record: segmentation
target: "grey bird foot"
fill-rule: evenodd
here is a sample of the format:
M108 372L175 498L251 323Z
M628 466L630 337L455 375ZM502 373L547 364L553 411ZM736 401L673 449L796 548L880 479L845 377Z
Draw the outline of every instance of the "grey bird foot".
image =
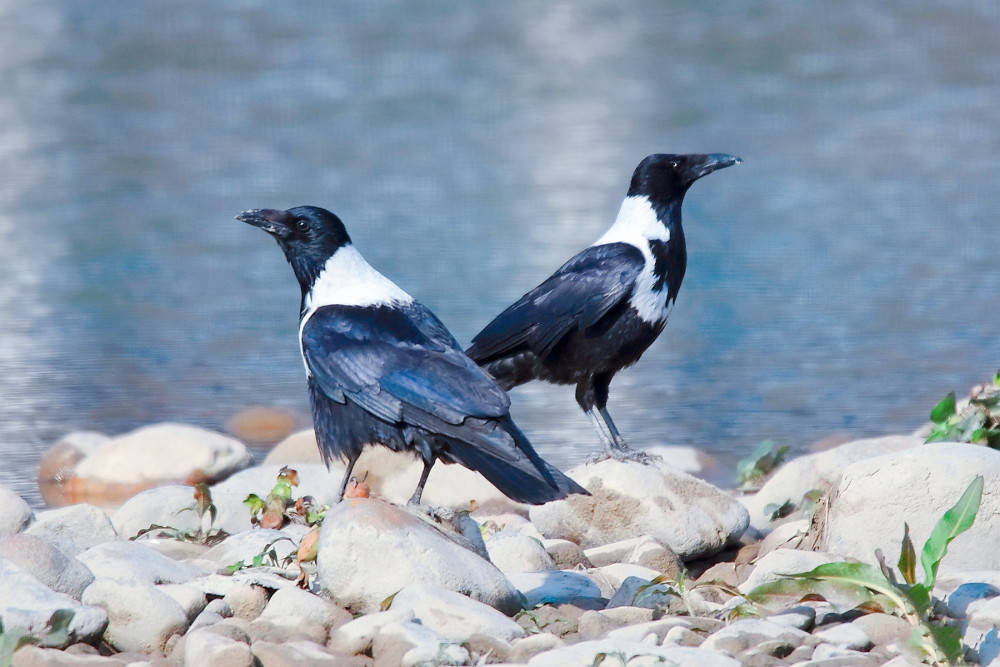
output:
M633 449L627 446L622 448L614 447L601 451L595 453L588 457L587 463L596 463L610 458L622 462L635 462L647 465L662 460L662 456L648 453L641 450Z

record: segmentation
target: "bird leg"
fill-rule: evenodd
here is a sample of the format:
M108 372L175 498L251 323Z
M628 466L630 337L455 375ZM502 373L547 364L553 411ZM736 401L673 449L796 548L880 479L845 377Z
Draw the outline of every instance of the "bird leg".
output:
M355 455L349 459L339 490L336 502L341 502L350 479L353 468L357 461L359 455Z
M605 428L606 424L599 419L593 407L584 412L598 434L604 449L590 455L587 459L587 463L595 463L608 457L615 447L614 443Z
M428 478L430 471L437 458L432 455L429 459L424 459L424 468L417 486L413 494L407 503L408 506L416 506L420 504L423 488Z
M611 436L612 443L608 449L608 454L613 458L620 461L636 461L644 464L648 464L656 460L662 460L662 457L657 455L651 455L643 451L634 449L628 446L628 445L618 430L606 407L600 407L599 412L604 421Z

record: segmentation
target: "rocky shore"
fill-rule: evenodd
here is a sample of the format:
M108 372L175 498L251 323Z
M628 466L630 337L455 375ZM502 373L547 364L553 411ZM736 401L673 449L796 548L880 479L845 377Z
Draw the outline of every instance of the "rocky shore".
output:
M76 504L35 512L22 499L0 486L0 665L426 665L759 665L842 666L945 664L949 638L960 641L961 660L1000 665L1000 452L974 444L924 443L924 437L901 435L855 441L793 459L781 467L752 496L719 489L702 479L712 462L685 446L651 448L663 460L651 466L603 460L567 471L592 493L532 508L510 502L476 474L457 466L435 466L424 494L425 509L403 507L421 471L416 462L375 447L354 468L361 481L342 504L331 504L342 471L321 465L311 431L293 434L256 467L241 440L192 427L160 423L119 437L75 432L52 447L42 461L40 477L49 498L69 498ZM946 554L929 555L920 548L978 475L985 479L974 522L948 536ZM884 575L886 584L787 577L819 568ZM912 579L931 582L927 604L906 608L908 597Z

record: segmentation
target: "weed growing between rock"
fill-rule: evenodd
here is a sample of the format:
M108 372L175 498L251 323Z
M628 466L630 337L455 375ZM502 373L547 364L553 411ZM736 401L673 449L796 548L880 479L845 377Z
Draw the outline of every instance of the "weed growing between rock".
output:
M195 507L182 508L176 514L186 511L195 511L201 519L198 528L181 530L175 527L152 524L148 528L140 530L137 534L129 539L136 540L144 536L159 537L166 537L182 541L211 546L219 543L229 536L227 532L213 526L217 516L217 509L212 500L210 489L206 483L197 483L194 488Z
M934 407L930 415L932 426L926 442L944 441L983 444L995 449L1000 449L1000 371L998 371L990 384L978 385L972 389L968 404L958 410L956 402L956 394L952 391Z
M957 503L944 514L934 527L921 552L920 560L924 573L924 581L918 582L916 576L916 553L906 524L898 564L901 581L886 563L881 552L875 551L880 566L863 563L825 563L808 572L785 575L785 579L760 585L746 596L748 600L761 605L792 599L796 601L821 598L842 611L858 608L901 616L913 625L912 642L932 665L954 664L963 658L963 648L959 629L934 613L933 591L939 566L952 540L972 526L981 503L984 479L979 475L969 485Z

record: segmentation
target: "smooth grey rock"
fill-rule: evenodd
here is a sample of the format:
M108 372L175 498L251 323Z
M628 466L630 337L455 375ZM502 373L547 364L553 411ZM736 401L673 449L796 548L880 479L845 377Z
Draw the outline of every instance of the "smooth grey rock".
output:
M46 634L48 622L54 612L61 609L69 609L75 613L68 627L69 636L65 644L59 644L59 648L78 642L96 643L104 632L108 622L108 616L103 609L79 602L68 595L53 591L9 560L0 557L0 622L6 631L17 629L40 637Z
M542 543L546 551L550 556L556 569L567 570L579 567L588 568L594 566L586 557L583 549L578 545L568 540L560 539L543 539Z
M802 543L810 526L810 521L806 519L788 521L773 528L761 541L758 549L757 558L760 558L777 549L797 549Z
M813 628L815 622L816 614L815 610L811 607L804 605L797 605L767 617L768 620L778 624L796 628L808 632Z
M512 641L512 649L509 658L512 663L521 663L526 662L535 655L562 647L565 642L555 635L546 632L542 632Z
M746 509L729 495L706 482L676 470L661 462L651 464L625 463L609 459L595 464L579 466L569 471L568 475L590 491L590 496L575 495L529 509L531 521L546 538L565 538L588 548L646 535L667 546L683 560L710 555L735 542L747 527L749 519Z
M254 663L254 656L248 644L233 639L214 632L206 628L191 631L185 636L184 649L184 667L251 667Z
M1000 451L977 445L953 443L934 443L857 462L846 469L831 501L825 536L824 550L876 565L874 551L881 548L888 563L895 563L898 557L906 518L914 544L923 544L944 512L956 503L967 486L978 474L985 477L985 485L981 504L975 523L950 544L947 556L940 565L939 578L958 570L983 569L1000 570L1000 549L983 549L982 545L1000 543ZM917 562L917 577L923 578L922 565ZM885 517L899 517L889 521Z
M765 642L778 642L792 649L808 641L810 637L809 633L764 619L744 619L735 622L713 633L701 643L701 648L735 657L747 650Z
M589 570L586 573L600 586L603 592L608 587L614 591L620 588L623 582L630 577L635 577L649 581L658 576L660 572L644 566L626 563L615 563Z
M509 580L525 598L527 608L532 608L540 604L556 604L569 603L585 600L593 600L602 598L600 588L586 575L572 571L551 570L546 572L524 573L513 573L509 575Z
M187 583L203 591L207 596L223 597L237 587L245 583L259 585L271 591L297 587L293 580L262 568L252 568L247 570L240 570L230 576L219 574L212 574L200 576L190 580Z
M616 656L624 656L621 660L630 667L649 667L667 665L674 667L740 667L740 663L729 657L698 648L682 647L662 647L636 642L608 639L583 642L539 654L528 661L529 667L590 667L598 663L598 656L604 654L614 660Z
M870 613L859 617L850 623L864 632L875 645L884 645L896 642L908 642L914 627L906 620L898 616L882 613Z
M518 532L503 530L490 537L485 544L491 561L505 574L521 572L536 572L555 569L555 565L551 557L538 540Z
M252 651L260 663L261 667L293 667L299 665L307 665L311 667L348 667L356 660L358 665L364 664L361 657L353 658L340 654L335 654L312 642L306 641L290 641L274 642L259 640L252 645Z
M458 643L463 643L476 634L483 634L495 637L507 642L525 635L524 629L508 617L489 606L449 590L419 584L403 588L393 599L391 609L411 609L415 621Z
M748 593L758 586L782 579L782 575L802 573L809 571L822 564L832 562L839 562L844 559L832 554L788 549L778 549L765 555L756 562L754 569L746 580L738 587L741 593Z
M189 619L194 620L205 608L207 604L207 597L202 591L195 587L187 584L165 584L157 586L157 590L169 596L180 605Z
M14 534L0 538L0 555L29 573L55 592L64 593L79 601L82 591L93 582L94 576L85 564L77 559L66 555L51 543L30 535Z
M150 584L185 583L202 574L190 565L175 561L137 541L116 541L99 544L84 551L78 557L91 571L95 577L143 582Z
M78 653L52 648L43 648L31 645L25 645L14 654L12 660L9 664L12 667L126 667L133 664L118 656L112 657L104 657L97 654L95 649L93 654Z
M969 605L973 602L984 599L988 599L1000 596L1000 589L990 584L984 583L965 583L960 585L946 597L945 603L950 617L958 619L965 618Z
M649 541L658 544L647 536L641 536L590 548L583 551L586 556L596 568L619 563L628 563L633 553L637 547Z
M386 611L361 616L343 625L331 632L327 645L332 650L337 653L352 655L371 650L373 640L383 628L392 625L411 621L415 618L412 609L390 609Z
M756 494L739 498L749 511L751 525L757 529L768 530L770 522L763 509L770 504L780 505L787 501L798 504L806 493L814 489L827 492L836 485L845 469L855 462L882 455L914 448L923 444L923 438L906 435L892 435L883 437L852 441L825 451L794 458L778 469Z
M0 537L19 533L29 525L33 518L33 513L27 502L4 486L0 484Z
M650 585L650 578L630 576L623 581L618 589L608 602L607 608L628 607L636 607L654 609L668 609L676 596L668 592L666 585L660 584Z
M261 615L269 600L269 591L263 587L246 581L240 581L224 595L223 601L230 611L229 615L251 621Z
M117 534L108 516L102 509L90 504L79 504L41 512L33 523L24 533L49 542L69 556L76 556L91 547L117 539Z
M382 600L410 584L421 583L459 592L513 616L520 608L520 597L514 585L492 564L462 545L466 541L400 508L376 499L358 498L345 500L328 511L320 534L318 558L319 586L329 598L352 611L369 612L377 609Z
M865 631L860 627L851 623L844 623L839 625L827 626L814 632L812 637L823 642L846 649L856 651L865 651L871 648L873 643Z
M220 480L250 465L251 457L246 447L238 441L223 434L184 424L162 423L147 426L113 438L77 464L75 471L77 477L121 484L136 484L162 482L191 482Z
M293 624L305 621L311 621L321 626L327 631L351 621L353 617L349 612L318 596L307 591L295 588L287 588L276 591L270 599L260 616L262 618L278 625L285 624Z
M611 630L606 634L608 638L613 639L640 642L651 636L656 639L654 643L658 645L666 641L667 636L672 629L680 627L690 630L690 624L686 618L676 616L660 618L660 619L631 625Z
M400 667L415 667L419 665L466 665L471 657L466 649L431 629L413 622L385 625L374 639L372 651L373 656L378 663L386 665L400 665Z
M686 627L677 625L668 630L662 641L663 644L674 644L680 646L698 647L704 641L704 636Z
M163 652L167 639L174 634L184 634L188 627L189 621L184 609L171 597L145 581L124 581L115 579L99 578L84 591L83 602L100 607L107 612L109 623L103 639L118 651Z

